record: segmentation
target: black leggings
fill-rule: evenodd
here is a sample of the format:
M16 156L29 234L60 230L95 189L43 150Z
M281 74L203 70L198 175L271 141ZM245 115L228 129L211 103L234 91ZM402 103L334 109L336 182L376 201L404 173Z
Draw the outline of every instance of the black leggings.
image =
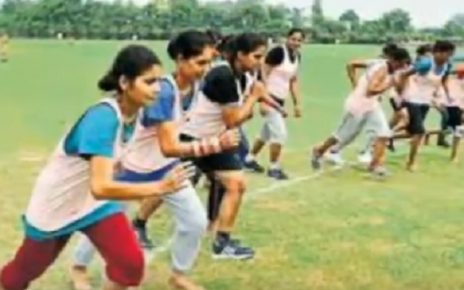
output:
M430 106L426 104L425 104L406 103L406 107L408 112L409 118L409 123L407 129L408 133L412 135L420 135L425 134L426 130L424 125Z
M224 198L226 191L226 190L222 183L217 179L211 176L208 176L210 183L208 200L208 204L207 208L208 212L208 220L212 222L216 220L219 214L223 198Z
M450 120L450 116L449 112L447 108L440 108L436 109L439 111L441 117L440 128L443 132L444 131L448 129L448 125Z

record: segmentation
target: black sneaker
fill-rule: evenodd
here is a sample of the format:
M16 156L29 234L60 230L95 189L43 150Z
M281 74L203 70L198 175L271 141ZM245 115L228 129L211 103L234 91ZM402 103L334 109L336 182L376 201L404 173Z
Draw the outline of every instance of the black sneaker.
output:
M248 170L252 172L259 173L264 173L265 171L264 167L261 166L257 161L253 160L254 161L246 162L245 160L244 165L244 167Z
M249 247L245 247L240 245L239 241L235 240L223 241L216 240L213 244L213 259L220 260L224 259L239 260L246 260L253 259L255 254L253 249Z
M388 143L387 147L389 151L394 153L396 150L395 146L394 141L392 138Z
M268 171L268 177L270 177L279 180L288 180L289 178L287 174L281 169L271 169L269 170Z
M447 149L451 147L450 143L444 138L442 138L437 142L437 146Z
M315 150L312 150L311 157L311 168L312 166L313 170L318 171L322 169L322 157L317 155Z
M140 246L144 249L150 250L154 248L155 246L153 242L149 237L147 231L145 227L140 227L134 226L134 230L138 239Z

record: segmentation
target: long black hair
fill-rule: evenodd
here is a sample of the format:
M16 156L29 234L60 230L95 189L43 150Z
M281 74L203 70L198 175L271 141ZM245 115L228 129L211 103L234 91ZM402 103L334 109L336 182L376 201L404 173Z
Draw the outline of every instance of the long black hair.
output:
M196 30L189 30L182 32L176 36L169 42L167 50L169 56L172 60L176 60L179 57L186 59L200 55L202 53L206 46L210 46L214 45L212 38L204 32Z
M104 91L116 91L121 92L119 81L120 77L122 76L126 77L129 81L133 81L145 71L155 65L161 65L161 62L156 54L150 49L141 45L129 45L122 49L117 55L109 71L102 77L98 83L99 88Z
M230 58L229 60L232 64L237 57L238 53L249 54L257 49L261 46L266 46L267 42L264 37L256 33L243 33L234 37L230 40L226 46L226 50L228 53Z

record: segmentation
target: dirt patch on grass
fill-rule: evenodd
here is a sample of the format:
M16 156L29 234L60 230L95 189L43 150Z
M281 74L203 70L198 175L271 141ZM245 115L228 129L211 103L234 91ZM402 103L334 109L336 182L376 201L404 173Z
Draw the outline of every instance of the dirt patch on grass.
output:
M368 218L367 223L368 224L373 226L377 226L384 225L385 223L385 219L383 217L379 216L375 216Z
M348 220L341 219L327 218L322 221L322 222L325 228L326 227L332 229L336 229L347 228L349 225L347 221Z
M286 212L286 213L290 212L296 208L298 207L298 203L290 201L278 199L260 199L257 203L256 201L255 207L259 209L270 210L278 212Z
M40 152L25 150L19 152L18 157L19 161L23 162L38 163L42 162L46 160L47 156L44 152Z
M348 219L347 223L351 226L361 226L365 225L377 227L375 226L381 226L385 224L385 218L381 216L359 216L361 217L356 217Z
M342 283L333 275L326 271L319 269L314 269L307 274L306 283L307 288L316 290L320 289L335 290L339 290L346 289Z
M340 250L349 251L356 249L357 247L356 243L347 241L343 241L345 242L341 242L337 244L336 243L336 248Z
M314 270L309 273L306 281L308 286L312 289L313 287L316 288L326 287L328 285L328 281L327 280L326 275L323 270L317 269L319 270Z
M394 250L395 246L396 245L392 242L387 240L375 240L370 243L369 243L368 247L371 252L378 255L385 255L389 254Z

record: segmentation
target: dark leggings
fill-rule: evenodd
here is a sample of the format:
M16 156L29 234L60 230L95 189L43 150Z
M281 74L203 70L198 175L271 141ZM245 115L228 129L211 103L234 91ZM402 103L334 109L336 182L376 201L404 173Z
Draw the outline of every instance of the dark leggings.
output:
M448 129L449 118L449 114L447 109L445 108L440 108L436 110L438 110L441 116L441 120L440 125L441 130L444 131Z

